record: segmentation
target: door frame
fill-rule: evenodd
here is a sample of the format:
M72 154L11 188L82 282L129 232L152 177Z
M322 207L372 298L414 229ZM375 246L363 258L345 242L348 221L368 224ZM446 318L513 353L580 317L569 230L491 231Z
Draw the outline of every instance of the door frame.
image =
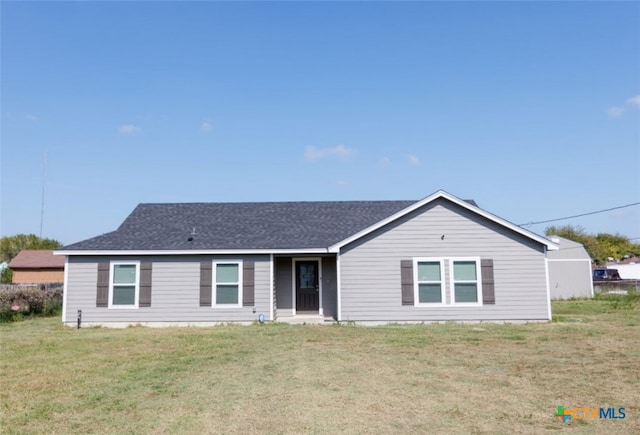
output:
M292 257L292 314L295 316L297 313L296 301L297 279L297 262L312 261L316 261L318 264L318 278L319 294L318 315L323 316L322 286L322 257Z

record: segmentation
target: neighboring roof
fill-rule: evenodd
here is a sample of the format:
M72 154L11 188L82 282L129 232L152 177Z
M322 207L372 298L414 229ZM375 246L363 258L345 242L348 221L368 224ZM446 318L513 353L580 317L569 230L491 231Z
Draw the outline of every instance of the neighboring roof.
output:
M633 256L625 258L624 258L618 261L612 262L607 263L609 264L640 264L640 256Z
M550 241L484 211L477 207L474 202L461 200L443 191L439 191L421 201L352 201L328 202L210 203L139 204L116 231L63 247L56 253L83 254L98 254L110 251L136 252L140 251L209 253L223 251L260 251L269 252L290 250L312 252L328 251L335 252L342 246L438 198L444 198L554 249L554 245Z
M52 250L21 250L9 263L9 268L14 269L64 269L65 262L63 257L57 256L54 255Z
M590 256L582 244L556 235L550 235L549 239L558 245L559 249L548 253L548 258L552 260L585 260L592 261Z

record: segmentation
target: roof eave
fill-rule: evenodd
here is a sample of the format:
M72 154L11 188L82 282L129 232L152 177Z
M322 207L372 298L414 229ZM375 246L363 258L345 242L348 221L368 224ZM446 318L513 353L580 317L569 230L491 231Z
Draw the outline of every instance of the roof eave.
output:
M80 256L91 256L140 255L224 255L263 254L322 254L330 252L325 248L303 248L299 249L200 249L178 250L82 250L55 250L53 255Z

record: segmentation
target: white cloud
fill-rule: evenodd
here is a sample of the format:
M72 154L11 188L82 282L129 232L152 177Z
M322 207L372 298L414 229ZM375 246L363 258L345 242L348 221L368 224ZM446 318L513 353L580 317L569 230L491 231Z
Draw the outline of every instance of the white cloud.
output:
M213 129L213 125L211 121L209 120L203 120L200 126L200 130L201 132L208 133L212 131Z
M307 160L315 160L323 157L327 154L323 152L323 150L318 149L314 146L307 146L304 155Z
M379 160L379 166L383 168L386 168L390 166L391 165L391 161L387 156L383 157Z
M418 166L420 165L420 161L418 157L414 155L408 155L408 163L413 166Z
M634 105L640 107L640 95L638 95L633 97L632 97L627 100L627 104Z
M613 218L620 219L624 219L632 216L635 214L631 211L627 210L616 210L618 211L614 211L609 215Z
M347 187L351 184L347 181L343 180L337 180L336 182L335 180L335 185L339 186L340 187Z
M30 114L26 114L25 117L28 121L33 122L37 121L39 119L36 115Z
M606 111L607 115L612 118L618 118L622 116L628 108L621 105L617 105L619 106L615 106L609 107ZM626 100L626 106L636 107L640 108L640 94L635 96L631 97Z
M142 130L138 127L132 124L124 124L126 125L122 125L118 128L118 132L121 134L133 134L141 131Z
M304 155L306 160L312 161L320 159L326 157L335 155L339 157L340 159L345 160L349 158L354 154L354 150L343 145L336 145L338 146L327 148L318 148L314 146L307 146Z
M626 110L622 107L617 106L613 106L609 108L606 111L609 117L616 118L621 117L625 111Z

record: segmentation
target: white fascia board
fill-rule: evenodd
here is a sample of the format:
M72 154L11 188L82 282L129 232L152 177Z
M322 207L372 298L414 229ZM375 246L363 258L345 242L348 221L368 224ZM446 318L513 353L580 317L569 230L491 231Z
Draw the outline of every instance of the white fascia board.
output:
M383 220L329 247L328 251L333 253L339 252L340 248L390 223L439 198L443 198L507 228L528 238L538 242L547 247L548 250L559 250L558 246L546 238L537 235L516 225L483 210L442 190L439 190L433 194L419 201Z
M548 258L548 261L551 262L586 262L590 263L593 261L590 259L558 259Z
M308 249L278 249L272 250L266 249L244 250L62 250L54 251L54 255L94 256L103 256L126 255L132 256L149 255L229 255L252 254L323 254L329 251L324 248L312 248Z

